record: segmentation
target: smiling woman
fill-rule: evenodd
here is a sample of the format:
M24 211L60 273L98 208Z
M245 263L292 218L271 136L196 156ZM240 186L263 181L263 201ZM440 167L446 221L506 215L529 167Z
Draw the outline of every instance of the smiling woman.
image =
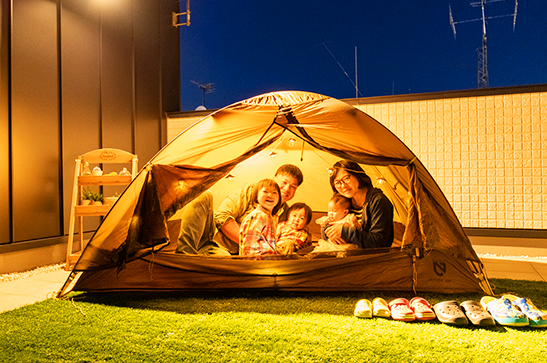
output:
M341 160L334 164L330 178L332 190L351 200L352 204L352 211L356 216L361 228L338 223L333 224L324 231L332 243L342 244L349 242L361 248L367 248L390 247L394 240L393 220L393 205L380 189L373 188L371 179L357 163L347 160Z

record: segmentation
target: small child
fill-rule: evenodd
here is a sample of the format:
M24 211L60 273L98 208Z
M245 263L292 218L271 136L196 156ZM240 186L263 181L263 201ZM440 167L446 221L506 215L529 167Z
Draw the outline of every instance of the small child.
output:
M276 254L276 238L275 234L277 223L277 219L276 214L282 205L280 188L274 180L270 179L264 179L255 184L251 197L251 200L256 204L256 208L242 221L239 232L239 255L255 255Z
M280 223L277 229L277 252L284 254L291 254L307 246L311 245L311 235L309 231L308 226L311 221L312 215L312 211L310 207L304 203L295 203L288 209L288 220Z
M319 245L315 248L313 252L317 252L334 251L352 249L357 247L356 245L348 243L344 244L336 244L329 241L324 231L331 224L339 223L351 226L361 230L361 226L354 213L350 213L351 203L351 199L345 197L337 193L328 201L328 214L316 220L317 224L321 225L321 232L322 238L319 242Z

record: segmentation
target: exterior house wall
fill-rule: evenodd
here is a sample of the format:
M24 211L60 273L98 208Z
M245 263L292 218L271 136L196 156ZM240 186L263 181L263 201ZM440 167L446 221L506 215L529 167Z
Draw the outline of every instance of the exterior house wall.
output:
M63 260L66 240L70 211L75 163L77 156L94 149L108 147L123 149L138 155L141 166L165 144L164 124L166 112L179 110L180 105L180 75L179 30L172 26L172 12L178 12L179 2L174 0L119 0L113 1L51 0L18 0L1 2L0 55L0 220L0 273L23 268L17 260L27 260L26 251L52 248L42 252L41 264L46 261L57 262ZM86 230L95 230L100 220L96 218L86 219ZM30 260L27 265L31 268L39 265Z
M517 89L495 90L492 95L485 92L470 91L468 95L453 97L395 101L369 103L353 102L355 106L377 119L401 139L427 167L449 200L464 227L477 228L547 230L547 89L521 87Z

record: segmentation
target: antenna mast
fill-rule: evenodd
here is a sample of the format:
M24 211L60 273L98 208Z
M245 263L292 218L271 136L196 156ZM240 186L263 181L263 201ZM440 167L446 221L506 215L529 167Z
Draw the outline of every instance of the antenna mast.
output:
M481 7L482 18L466 20L454 22L451 7L449 3L449 21L453 31L454 37L456 40L456 24L478 21L482 21L482 47L477 49L478 57L478 63L477 80L478 88L487 88L489 85L487 59L487 43L486 20L497 18L513 16L513 32L515 31L518 1L519 0L515 0L515 4L514 13L510 14L487 17L485 15L485 5L496 2L506 1L504 0L481 0L478 2L473 2L469 4L474 7Z
M195 81L190 81L195 84L203 91L202 100L202 106L205 107L205 94L208 93L212 93L214 90L214 84L212 83L206 84L202 84Z

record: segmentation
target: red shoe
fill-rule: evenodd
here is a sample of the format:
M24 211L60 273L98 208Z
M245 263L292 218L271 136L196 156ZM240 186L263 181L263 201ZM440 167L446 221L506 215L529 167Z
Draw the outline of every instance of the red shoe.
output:
M393 300L389 303L390 313L391 311L391 316L394 320L403 321L414 321L415 317L414 313L410 307L409 300L402 298L397 299Z
M424 299L420 297L414 297L410 302L410 307L413 311L417 320L422 321L426 321L430 320L435 319L436 316L429 303Z

